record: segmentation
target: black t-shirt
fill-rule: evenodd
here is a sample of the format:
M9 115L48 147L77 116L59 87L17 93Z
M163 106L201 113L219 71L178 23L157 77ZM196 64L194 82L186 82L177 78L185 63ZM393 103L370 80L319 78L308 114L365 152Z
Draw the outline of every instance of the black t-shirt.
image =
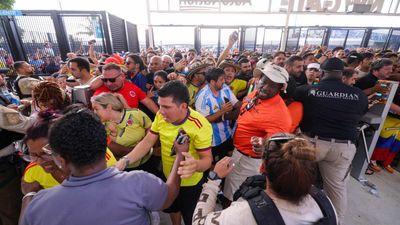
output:
M371 88L375 86L378 80L379 79L370 72L365 76L359 79L354 85L356 87L361 88L359 89L363 90Z
M303 103L304 109L304 114L303 119L300 125L302 131L313 135L317 135L321 137L355 141L357 138L357 127L361 117L368 111L368 102L367 97L360 89L349 86L345 84L339 78L328 78L323 80L319 84L313 85L305 85L297 88L295 94L294 99Z
M287 84L286 93L283 91L281 91L280 95L284 100L291 99L292 99L295 93L296 89L296 81L294 77L293 76L289 76L289 79Z
M252 73L246 73L248 74L240 73L238 74L237 74L236 78L241 80L245 80L247 82L253 77Z
M296 81L296 86L300 86L308 84L307 83L307 78L305 72L303 71L300 75L299 77L294 76L294 77Z

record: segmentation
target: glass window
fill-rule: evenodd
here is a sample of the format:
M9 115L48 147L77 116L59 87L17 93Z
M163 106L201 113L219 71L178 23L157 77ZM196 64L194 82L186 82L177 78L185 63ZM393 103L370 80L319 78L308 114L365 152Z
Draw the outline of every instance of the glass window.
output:
M254 51L255 44L256 40L256 34L257 28L247 28L246 27L245 32L244 49Z
M346 44L345 48L352 49L360 47L365 33L365 31L364 29L360 30L350 29L348 35L346 42Z
M330 33L328 48L332 49L338 46L344 46L345 40L348 30L346 29L334 29L332 30L331 31L331 35Z
M183 50L187 50L191 48L194 48L194 27L153 27L154 41L155 46L164 48L164 51L168 51L169 49L174 48Z
M148 29L148 27L147 26L139 25L137 26L138 38L140 49L145 49L146 47L146 29Z
M259 52L263 52L263 43L265 28L257 28L257 32L256 47L256 51Z
M301 28L301 30L299 40L298 48L300 48L304 46L306 40L308 28Z
M274 52L279 51L280 43L281 39L282 31L281 29L265 29L264 45L263 52L271 53Z
M300 35L300 28L290 28L288 34L288 36L286 44L286 51L296 51L297 49L297 45Z
M234 31L238 32L238 38L240 35L239 29L221 29L220 32L220 52L224 50L228 43L229 37ZM238 41L234 44L234 48L238 48L238 45L239 41Z
M397 52L399 51L400 43L400 30L393 30L392 35L391 35L387 49L391 50L395 52Z
M219 30L217 29L202 29L200 30L201 34L201 52L205 52L206 51L214 53L216 56L218 53L218 34Z
M386 41L388 37L389 29L374 29L372 31L370 39L368 43L368 47L377 48L383 48Z
M306 43L309 45L311 50L316 48L316 47L321 45L325 34L325 29L309 29L307 35Z

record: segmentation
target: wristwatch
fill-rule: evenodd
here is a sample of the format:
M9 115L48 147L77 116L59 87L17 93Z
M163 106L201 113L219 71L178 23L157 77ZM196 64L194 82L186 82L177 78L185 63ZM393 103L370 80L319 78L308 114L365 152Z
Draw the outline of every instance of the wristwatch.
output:
M221 178L213 171L209 171L208 178L209 179L214 181L217 180L221 180Z

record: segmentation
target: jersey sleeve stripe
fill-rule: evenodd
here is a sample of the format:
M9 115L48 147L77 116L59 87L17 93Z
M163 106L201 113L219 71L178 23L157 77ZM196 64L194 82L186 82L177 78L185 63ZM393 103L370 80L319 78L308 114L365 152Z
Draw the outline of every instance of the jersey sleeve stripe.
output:
M154 131L150 129L149 131L154 134L157 135L159 135L159 133Z
M201 128L203 126L201 122L196 118L190 116L189 115L188 120L194 122L198 128Z
M24 173L24 174L31 168L38 165L39 164L35 163L32 162L25 168Z
M212 149L210 148L212 147L206 147L208 148L204 148L196 149L196 151L204 152Z

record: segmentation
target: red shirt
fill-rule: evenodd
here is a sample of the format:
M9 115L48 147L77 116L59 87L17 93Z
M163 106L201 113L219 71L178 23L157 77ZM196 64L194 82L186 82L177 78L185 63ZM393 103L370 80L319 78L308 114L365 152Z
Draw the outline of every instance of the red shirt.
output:
M263 137L269 137L275 133L286 132L290 131L292 124L291 116L288 109L279 94L267 100L258 100L257 104L247 111L243 111L249 101L256 95L256 91L254 91L247 96L246 96L243 102L240 115L237 120L237 127L234 134L234 146L240 151L250 156L254 157L258 156L253 152L250 140L252 136Z
M125 81L124 84L123 88L116 92L112 92L113 93L118 93L122 95L127 102L127 103L130 108L138 108L139 102L147 97L146 94L140 88L128 81ZM108 88L103 85L97 89L96 90L94 94L94 96L100 94L104 92L111 92Z

